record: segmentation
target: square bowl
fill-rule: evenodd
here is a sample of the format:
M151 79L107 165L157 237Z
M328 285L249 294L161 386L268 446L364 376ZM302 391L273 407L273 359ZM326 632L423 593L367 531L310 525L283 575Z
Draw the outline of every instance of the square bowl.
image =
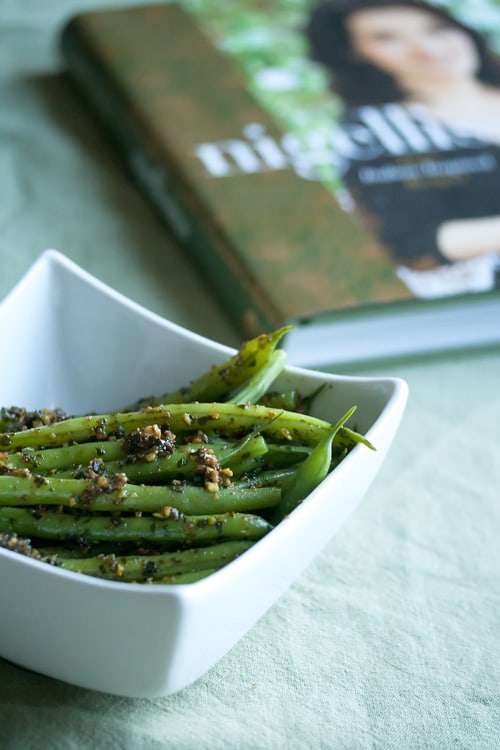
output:
M307 395L326 382L314 404L314 415L334 423L353 405L357 405L356 428L376 446L375 452L359 444L293 512L240 557L203 580L188 584L152 586L103 580L67 571L0 547L0 656L24 667L84 688L131 697L152 697L174 693L195 681L233 647L324 547L360 501L381 466L399 426L407 401L407 385L402 379L337 376L288 366L275 384L280 388L293 387ZM224 362L234 350L182 328L146 310L91 276L56 250L45 250L0 305L0 345L10 364L0 369L0 405L31 408L60 407L70 413L109 412L148 393L159 394L186 384L216 363Z

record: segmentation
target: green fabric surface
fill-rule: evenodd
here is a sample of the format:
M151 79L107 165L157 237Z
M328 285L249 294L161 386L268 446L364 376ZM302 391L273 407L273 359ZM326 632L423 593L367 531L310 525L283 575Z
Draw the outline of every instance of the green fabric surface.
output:
M87 691L33 673L0 659L0 749L5 750L151 750L155 749L300 750L493 750L500 746L500 471L499 448L500 402L500 349L367 367L362 374L395 374L409 381L410 397L404 420L386 463L357 511L307 570L228 655L193 685L172 696L150 700L120 698ZM108 146L107 141L61 72L56 41L61 25L71 13L104 4L69 0L0 0L0 172L3 190L0 205L0 298L4 295L45 247L55 247L107 283L160 314L230 345L237 342L234 331Z

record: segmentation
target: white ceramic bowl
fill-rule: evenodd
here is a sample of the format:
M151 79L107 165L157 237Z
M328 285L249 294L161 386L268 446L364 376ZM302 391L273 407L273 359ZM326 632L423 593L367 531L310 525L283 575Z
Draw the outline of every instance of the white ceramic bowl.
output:
M120 695L149 697L173 693L195 681L231 648L287 588L321 550L359 502L381 466L401 420L407 397L407 385L399 378L365 378L334 376L290 367L280 380L308 394L324 381L329 383L315 402L315 415L334 422L352 405L357 405L356 426L378 448L375 452L359 444L315 491L285 520L242 556L204 580L188 585L148 585L111 582L65 571L0 548L0 655L19 665L79 686ZM158 394L187 383L214 363L224 361L233 350L199 336L153 314L104 285L56 251L46 250L0 305L0 346L3 362L0 372L0 405L35 408L59 406L73 413L89 411L105 412L148 394Z

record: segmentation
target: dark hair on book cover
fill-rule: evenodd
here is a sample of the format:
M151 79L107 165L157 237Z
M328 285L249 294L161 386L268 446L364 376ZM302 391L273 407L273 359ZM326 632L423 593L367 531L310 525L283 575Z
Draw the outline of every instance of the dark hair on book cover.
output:
M379 104L387 102L402 101L407 97L393 78L370 63L357 59L352 46L347 24L348 17L359 10L406 7L425 11L449 25L465 32L472 40L476 47L480 63L477 78L484 83L500 87L500 62L488 47L486 41L481 34L453 17L443 9L419 0L328 0L314 7L304 30L309 43L311 58L325 67L330 75L331 90L343 100L346 105Z

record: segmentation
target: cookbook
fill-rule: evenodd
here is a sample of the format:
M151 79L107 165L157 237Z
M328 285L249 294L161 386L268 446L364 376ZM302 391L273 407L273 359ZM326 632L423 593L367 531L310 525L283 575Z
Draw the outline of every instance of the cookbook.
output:
M289 324L294 326L283 342L292 364L321 367L491 344L500 342L500 67L500 8L486 0L468 18L463 4L403 1L396 6L372 0L347 0L318 3L247 2L215 6L200 1L154 4L83 12L67 21L61 35L61 48L68 71L109 134L135 178L173 230L201 277L245 338ZM458 95L452 100L450 80Z

